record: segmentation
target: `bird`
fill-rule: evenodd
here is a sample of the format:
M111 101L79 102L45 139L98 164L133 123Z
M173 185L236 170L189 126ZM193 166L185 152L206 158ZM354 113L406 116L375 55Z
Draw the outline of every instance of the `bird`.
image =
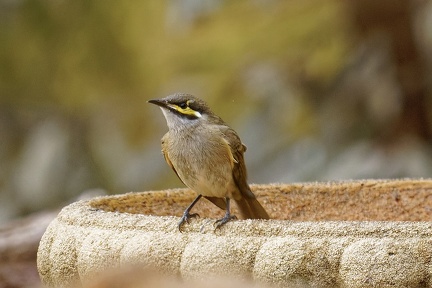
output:
M164 98L150 100L146 102L160 106L167 123L168 131L161 140L162 153L167 163L174 171L182 182L198 195L185 210L178 224L178 229L182 232L182 226L192 218L200 216L196 213L190 213L193 206L203 197L207 199L226 212L224 217L215 221L216 229L238 217L230 213L230 201L234 200L238 207L243 219L269 219L269 215L256 198L247 182L247 172L244 159L245 146L236 132L223 121L220 117L213 113L205 101L192 95L184 93L175 93Z

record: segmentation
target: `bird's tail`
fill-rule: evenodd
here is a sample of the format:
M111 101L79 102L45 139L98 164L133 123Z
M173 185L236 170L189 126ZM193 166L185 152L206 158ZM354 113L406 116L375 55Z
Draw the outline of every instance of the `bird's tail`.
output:
M239 200L235 200L236 203L244 219L268 219L270 218L267 212L266 211L258 201L252 193L253 197L254 198L249 198L243 197Z

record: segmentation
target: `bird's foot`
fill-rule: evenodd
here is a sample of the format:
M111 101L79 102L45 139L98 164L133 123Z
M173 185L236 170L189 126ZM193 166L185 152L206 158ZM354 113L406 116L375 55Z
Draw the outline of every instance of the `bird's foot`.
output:
M181 233L182 231L182 226L186 223L190 224L190 219L193 218L200 217L198 213L188 213L190 212L186 210L183 214L183 215L180 220L178 224L178 228Z
M224 217L220 219L217 220L214 224L216 225L215 229L217 229L219 228L230 221L233 220L237 219L238 218L234 215L229 214L231 213L226 213Z

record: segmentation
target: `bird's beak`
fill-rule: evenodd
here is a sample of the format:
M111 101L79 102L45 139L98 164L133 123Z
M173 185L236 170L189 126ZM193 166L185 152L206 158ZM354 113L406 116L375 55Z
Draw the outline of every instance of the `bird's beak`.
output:
M151 99L153 100L148 100L147 102L164 108L168 108L168 103L162 100L158 99Z

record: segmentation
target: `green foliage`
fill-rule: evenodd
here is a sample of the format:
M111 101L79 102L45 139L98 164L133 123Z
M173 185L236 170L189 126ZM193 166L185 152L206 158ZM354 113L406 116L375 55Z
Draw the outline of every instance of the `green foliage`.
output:
M344 9L339 1L275 1L271 3L244 1L224 2L212 12L200 15L189 25L183 25L181 17L171 24L169 17L170 2L158 1L104 1L100 0L52 1L28 0L7 11L8 16L1 24L0 44L0 104L36 107L50 105L72 114L92 113L102 107L112 111L122 121L129 138L139 137L135 127L143 128L135 123L144 123L147 118L143 113L145 100L177 91L197 92L211 104L215 102L223 106L225 101L216 101L221 98L240 101L247 96L242 83L243 73L247 66L262 61L273 61L282 70L295 77L304 77L321 84L331 81L341 68L347 48Z
M1 59L2 100L23 101L54 101L61 105L80 105L125 94L133 98L139 97L134 93L139 92L143 94L156 93L165 82L179 74L208 74L208 81L224 81L224 74L230 73L245 62L268 58L274 58L304 65L290 67L294 69L309 69L313 75L329 74L325 67L340 67L340 54L345 50L341 25L342 13L340 3L333 1L283 1L273 4L253 5L248 1L227 2L219 9L195 23L191 29L183 33L167 27L166 3L159 1L30 1L25 1L13 11L8 12L14 15L2 24L1 43ZM223 85L217 82L216 87Z

